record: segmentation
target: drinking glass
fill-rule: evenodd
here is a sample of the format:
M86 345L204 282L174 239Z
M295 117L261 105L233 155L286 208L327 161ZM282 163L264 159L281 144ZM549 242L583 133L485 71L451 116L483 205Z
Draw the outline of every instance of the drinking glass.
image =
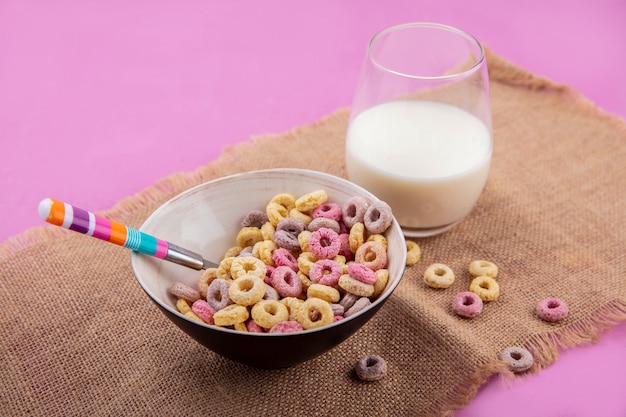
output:
M449 229L467 216L479 198L488 177L493 145L489 86L486 60L482 46L474 37L454 27L435 23L408 23L387 28L376 34L369 43L351 109L346 144L346 166L349 179L369 190L390 205L406 237L424 237L439 234Z

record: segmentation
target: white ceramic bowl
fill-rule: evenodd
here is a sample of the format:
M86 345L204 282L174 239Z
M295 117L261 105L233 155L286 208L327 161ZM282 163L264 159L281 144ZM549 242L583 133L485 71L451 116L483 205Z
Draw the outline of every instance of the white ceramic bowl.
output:
M325 189L331 202L341 203L354 195L376 202L376 197L362 188L346 180L324 173L298 169L273 169L238 174L213 180L194 187L169 200L160 207L143 223L140 230L200 254L206 259L218 263L227 249L235 245L241 221L251 209L264 210L266 204L275 194L287 192L297 197L315 190ZM384 292L366 309L354 315L322 328L295 333L273 334L246 333L199 323L189 319L177 311L174 297L168 293L169 285L177 280L194 286L201 272L152 257L132 252L131 263L136 279L150 298L172 322L197 341L218 354L236 361L260 368L277 368L291 366L320 355L347 339L373 316L393 292L403 276L406 260L406 243L399 224L394 220L387 232L390 279Z

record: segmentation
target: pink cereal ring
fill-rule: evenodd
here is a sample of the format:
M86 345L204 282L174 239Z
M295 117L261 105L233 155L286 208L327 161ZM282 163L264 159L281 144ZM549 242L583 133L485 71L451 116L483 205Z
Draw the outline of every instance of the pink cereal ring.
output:
M333 230L326 228L320 228L312 233L309 240L309 246L312 253L319 259L329 259L333 258L338 254L340 247L339 235Z
M338 254L345 257L347 262L354 260L354 254L351 250L350 246L349 235L348 233L341 233L338 237L340 245Z
M342 266L334 260L326 259L322 259L315 262L311 267L309 277L312 282L330 286L336 286L343 272Z
M352 228L356 223L362 223L364 219L365 214L370 204L362 197L355 196L345 201L342 207L342 216L343 222L348 228Z
M178 298L182 298L192 303L201 298L199 291L181 282L173 282L169 288L169 292L173 295Z
M274 287L281 297L296 297L302 293L302 282L296 272L286 266L278 266L274 271L271 278L272 282L271 285Z
M391 224L393 220L392 209L386 202L379 200L369 206L364 216L364 224L367 230L372 234L382 234Z
M215 311L205 300L199 299L194 302L191 307L192 311L201 319L206 323L213 325L214 323L213 316Z
M256 323L253 319L249 319L245 324L246 324L247 331L251 333L263 333L265 332L264 328L263 328Z
M335 203L325 203L315 208L312 213L312 218L326 218L338 221L342 218L342 210L341 206Z
M297 321L284 321L276 324L270 329L269 333L290 333L302 331L303 329L302 325Z
M287 266L292 269L297 273L299 269L297 260L290 251L284 248L279 248L274 250L272 254L272 259L277 266Z
M358 263L350 263L348 266L348 274L352 277L366 284L373 285L376 281L377 278L375 272L365 265Z
M568 315L569 309L566 303L561 300L557 298L547 298L542 300L537 304L536 309L537 315L543 320L549 322L557 322L562 320Z
M274 270L275 270L275 266L267 265L266 266L266 274L264 278L264 282L269 285L271 285L271 276Z
M387 253L385 247L381 244L375 241L368 241L359 246L355 254L355 262L365 265L374 271L387 267Z
M456 294L452 301L452 307L456 314L462 317L472 318L480 314L483 308L483 302L481 298L476 294L472 292L469 291Z
M333 322L337 322L344 319L344 317L340 315L336 315L335 317L334 315Z

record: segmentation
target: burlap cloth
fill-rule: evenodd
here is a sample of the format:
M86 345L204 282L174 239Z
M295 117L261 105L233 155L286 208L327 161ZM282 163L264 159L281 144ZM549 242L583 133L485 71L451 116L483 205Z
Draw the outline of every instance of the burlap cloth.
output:
M150 301L133 278L127 250L52 226L37 227L0 245L1 354L0 377L0 415L174 415L239 416L250 415L398 416L445 415L467 404L483 382L504 370L497 356L506 347L520 344L533 352L536 362L533 373L555 361L559 349L593 341L613 324L626 319L626 204L626 122L597 109L576 91L533 75L490 53L489 58L495 141L493 164L484 193L469 218L442 236L419 240L423 253L421 262L407 270L400 286L373 320L339 347L309 362L284 370L259 370L226 360L197 344L167 320ZM283 134L264 136L226 150L220 158L192 173L172 175L102 214L136 228L160 203L191 186L216 177L248 170L276 167L302 167L345 176L343 157L348 109L342 109L316 123ZM473 259L490 259L500 266L501 298L486 305L482 315L471 321L458 318L451 311L450 302L454 293L468 289L470 278L466 268ZM358 382L351 371L359 357L372 353L383 355L389 365L388 377L375 383ZM563 324L547 324L534 315L535 302L551 295L567 301L571 312ZM457 281L448 290L433 290L424 285L421 276L425 267L434 262L446 263L457 272Z

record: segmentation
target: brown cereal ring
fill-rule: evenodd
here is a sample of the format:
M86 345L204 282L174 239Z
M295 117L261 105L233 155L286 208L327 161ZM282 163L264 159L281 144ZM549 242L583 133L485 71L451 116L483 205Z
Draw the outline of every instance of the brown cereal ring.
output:
M233 281L229 288L229 296L232 301L239 305L248 306L252 305L263 299L266 289L266 285L261 278L249 274L247 275L242 275Z
M232 280L232 277L230 273L231 266L233 261L237 257L229 257L222 259L222 260L218 266L216 271L217 277L221 279Z
M363 223L357 222L351 228L349 234L349 240L350 250L354 253L356 253L357 249L364 243L365 239L365 227Z
M482 276L487 276L492 278L496 277L498 273L498 269L497 265L489 261L483 260L474 260L469 265L469 271L471 275L475 277Z
M390 274L388 269L380 269L375 272L376 276L376 281L374 284L374 292L371 296L377 299L385 289L389 279Z
M345 201L342 206L342 219L344 223L348 228L352 228L356 223L363 223L364 217L368 207L369 207L369 203L365 199L361 197L355 196Z
M380 200L371 204L368 208L364 216L364 224L369 233L374 234L384 233L391 224L393 220L392 209L386 202Z
M369 306L370 304L371 306L371 300L367 297L359 297L350 308L345 311L344 315L345 319L363 310Z
M338 222L334 220L320 217L321 218L314 218L309 224L306 229L313 233L321 228L327 228L332 230L338 234L342 231Z
M318 206L322 205L328 200L328 196L325 190L316 190L299 197L295 202L295 206L299 211L304 212L310 212Z
M199 299L200 299L200 293L195 289L181 282L173 282L169 288L169 292L177 298L182 298L192 303Z
M264 223L266 223L268 220L267 214L265 212L258 210L252 210L247 213L244 217L241 222L241 228L250 227L256 227L260 229Z
M355 366L355 372L358 378L361 380L369 382L379 380L385 376L387 372L387 365L383 358L377 355L369 355L360 359Z
M282 205L275 203L269 203L266 207L266 213L268 218L268 222L272 224L274 227L282 220L288 217L289 211Z
M470 291L476 294L484 301L492 301L497 299L499 295L499 284L493 278L486 276L480 276L473 279L470 285Z
M208 268L204 270L198 279L197 282L198 291L202 299L206 299L208 287L213 280L217 278L217 268Z
M369 241L371 242L366 242L359 246L355 254L355 261L366 266L374 271L381 269L386 267L388 261L387 252L383 246L379 242Z
M289 213L289 217L292 218L296 219L302 222L306 225L308 226L308 224L312 221L313 217L294 208L294 209L290 210Z
M247 227L240 229L236 239L239 247L243 248L247 246L252 246L256 243L260 241L264 240L260 229L255 227Z
M343 274L340 278L338 283L339 287L347 292L358 296L365 297L370 297L374 292L374 285L364 283L354 278L347 274Z
M334 322L334 318L332 309L327 301L317 298L309 298L304 301L299 310L298 315L298 321L302 326L306 330L322 327ZM314 315L316 319L313 319Z
M261 300L252 307L251 312L252 319L261 327L269 329L279 322L286 321L289 319L289 313L287 306L276 300Z
M247 307L236 304L231 304L218 311L214 313L213 317L215 325L220 326L233 326L239 323L245 322L249 317L249 313Z
M406 266L411 266L417 263L421 256L421 250L419 246L416 242L410 240L406 240L407 255L406 262Z
M527 350L523 348L515 346L513 346L506 349L502 352L500 357L503 361L507 362L510 370L515 373L520 373L525 371L531 368L534 363L534 359L532 354Z
M451 268L444 264L436 263L431 265L425 270L424 275L424 282L429 286L433 288L447 288L453 284L455 280L455 275Z
M230 274L233 279L236 279L244 275L252 275L258 279L263 280L266 274L266 267L265 263L261 260L253 256L246 256L242 257L237 257L232 261L230 269Z
M322 284L312 283L309 287L307 291L307 296L310 298L318 298L323 300L329 303L337 303L340 298L340 294L338 290L330 286Z

